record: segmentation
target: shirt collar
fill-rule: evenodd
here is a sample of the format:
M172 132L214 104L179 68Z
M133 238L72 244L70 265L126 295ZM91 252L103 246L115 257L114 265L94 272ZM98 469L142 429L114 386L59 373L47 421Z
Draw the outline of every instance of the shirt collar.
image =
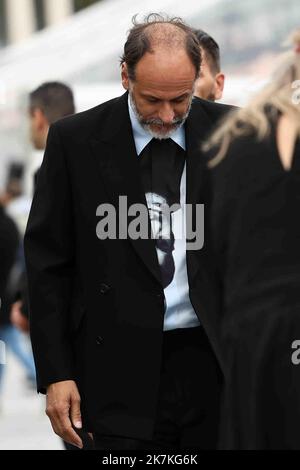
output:
M138 156L152 139L152 137L149 132L144 129L139 122L132 107L129 94L128 97L128 102L129 114L131 122L136 149ZM181 126L172 134L171 139L186 151L185 134L184 126Z

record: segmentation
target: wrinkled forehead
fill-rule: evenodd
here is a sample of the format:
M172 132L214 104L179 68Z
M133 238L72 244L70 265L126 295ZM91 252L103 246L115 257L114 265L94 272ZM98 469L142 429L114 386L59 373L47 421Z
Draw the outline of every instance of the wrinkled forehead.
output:
M151 94L155 93L158 97L171 99L185 93L189 94L192 93L196 77L196 72L195 67L185 50L176 51L174 50L167 51L163 50L152 53L147 53L138 63L135 70L135 83L138 87L140 91Z

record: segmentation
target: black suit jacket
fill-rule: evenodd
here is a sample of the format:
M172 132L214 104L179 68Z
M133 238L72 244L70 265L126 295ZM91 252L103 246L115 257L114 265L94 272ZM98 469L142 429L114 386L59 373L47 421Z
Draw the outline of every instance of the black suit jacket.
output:
M16 260L17 251L19 243L19 235L17 227L11 218L5 213L4 209L0 205L0 326L10 324L10 309L13 301L12 292L9 292L8 285L11 271Z
M25 250L28 274L30 299L31 334L36 365L39 391L44 392L47 384L74 378L81 392L84 427L91 431L148 439L152 437L160 374L164 313L164 297L154 240L99 240L96 236L96 226L99 221L95 211L100 204L110 203L118 208L118 196L127 195L128 205L146 202L140 178L139 167L127 105L128 93L87 111L61 120L50 128L47 146L37 185L25 238ZM186 125L187 159L187 203L200 202L202 182L200 143L219 118L227 112L229 107L204 101L196 98ZM191 301L209 337L216 354L221 361L213 311L214 296L208 292L211 280L207 268L199 262L198 253L190 251L187 255L187 262Z

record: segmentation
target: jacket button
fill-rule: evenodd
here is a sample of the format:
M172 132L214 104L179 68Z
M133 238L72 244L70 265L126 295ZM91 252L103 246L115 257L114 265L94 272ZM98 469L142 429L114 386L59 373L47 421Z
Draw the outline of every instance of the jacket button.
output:
M100 292L101 294L105 294L112 288L108 285L103 283L103 284L100 285Z
M103 341L103 338L100 336L99 335L96 339L96 344L98 345L102 345Z

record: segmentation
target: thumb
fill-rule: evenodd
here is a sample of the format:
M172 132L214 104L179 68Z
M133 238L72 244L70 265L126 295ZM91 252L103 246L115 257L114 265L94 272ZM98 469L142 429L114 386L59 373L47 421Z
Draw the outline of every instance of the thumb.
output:
M75 428L80 429L82 428L82 422L80 406L80 400L79 396L76 395L74 398L74 395L71 399L71 402L70 415L72 423L75 427Z

